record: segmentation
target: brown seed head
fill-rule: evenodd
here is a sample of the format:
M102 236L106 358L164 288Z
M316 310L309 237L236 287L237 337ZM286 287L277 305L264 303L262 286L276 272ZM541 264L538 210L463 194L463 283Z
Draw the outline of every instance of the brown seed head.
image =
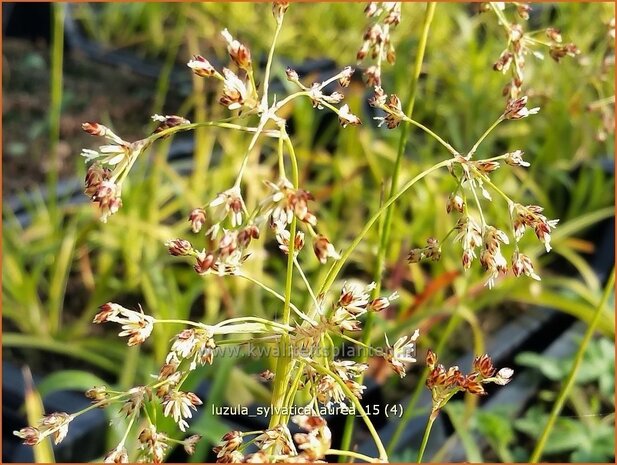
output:
M209 77L214 75L218 72L216 70L207 59L200 55L196 55L188 62L187 66L193 70L194 74L201 77Z
M165 244L168 249L169 254L173 256L186 256L190 254L193 250L191 243L187 240L181 239L174 239L166 242Z
M493 365L492 358L487 354L483 355L475 358L473 362L473 370L477 372L484 378L488 378L492 376L496 371Z

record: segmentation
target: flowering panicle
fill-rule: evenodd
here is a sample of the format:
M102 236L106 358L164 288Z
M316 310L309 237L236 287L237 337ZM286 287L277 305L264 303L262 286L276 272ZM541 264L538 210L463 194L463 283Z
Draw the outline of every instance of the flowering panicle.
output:
M549 220L542 214L543 208L536 205L530 205L524 206L515 202L511 202L509 206L512 218L515 237L517 242L522 237L527 227L533 229L538 239L544 243L547 252L551 251L551 240L550 231L556 227L558 223L559 219Z
M394 292L389 296L381 296L371 299L371 291L376 287L374 282L364 286L358 283L352 283L346 282L343 286L338 300L334 306L334 311L324 320L326 328L336 331L357 331L361 329L361 324L358 318L366 313L370 311L379 312L389 307L391 303L398 298L398 293Z
M547 47L550 55L557 63L566 56L574 57L581 52L573 43L563 44L560 30L551 27L535 32L526 32L522 25L505 18L505 2L495 2L485 5L485 9L493 9L497 15L500 23L504 27L508 40L508 44L494 64L493 69L504 74L510 71L511 79L502 92L510 101L519 98L521 94L525 76L526 57L530 53L538 59L544 59L539 47ZM528 3L517 2L513 4L519 17L524 20L528 20L531 7ZM545 37L537 37L541 33Z
M121 444L104 456L104 463L129 463L128 457L128 453L124 445L125 444Z
M242 462L244 458L243 454L238 450L243 443L243 437L241 431L230 431L224 435L220 443L213 448L217 458L217 463L227 463Z
M191 224L191 228L194 233L198 233L206 222L206 211L202 208L195 208L190 212L188 220Z
M257 95L253 83L250 79L246 80L228 68L223 68L222 73L218 72L214 67L207 59L200 55L196 55L186 64L196 75L202 77L213 77L223 82L223 89L221 97L219 99L219 103L232 111L237 110L252 110L258 107ZM224 29L221 34L227 43L227 50L232 61L247 75L252 76L253 71L251 54L248 48L237 40L233 38L227 29Z
M117 212L122 205L121 196L121 186L133 163L146 146L146 140L141 140L131 143L124 140L118 136L109 128L99 123L93 122L82 123L83 130L91 135L105 138L112 143L100 146L98 151L87 149L82 149L82 155L87 163L91 163L87 171L85 182L85 192L99 208L101 221L106 222L109 216Z
M286 228L291 222L294 215L297 219L314 227L317 225L317 219L315 215L309 208L309 202L314 200L313 194L305 190L294 188L292 184L285 178L281 178L276 184L269 181L264 181L270 191L268 195L261 203L262 217L267 218L274 231L277 233Z
M152 394L151 389L147 386L139 386L131 388L127 393L129 398L123 403L120 412L128 417L136 412L139 412L146 403L152 400Z
M227 107L230 111L241 109L247 102L249 96L249 92L247 88L247 84L242 80L232 71L227 68L223 68L223 74L224 78L223 83L223 93L219 100L220 104ZM247 105L250 107L254 107L254 103L253 105Z
M279 245L280 250L287 255L289 251L290 232L284 229L276 234L276 239ZM294 243L294 255L297 255L304 246L305 242L305 234L301 231L297 231L295 236Z
M314 240L313 244L313 248L314 252L320 263L325 264L329 258L331 258L338 261L341 257L332 244L326 237L322 235L318 235Z
M169 437L163 433L157 431L155 425L150 425L142 430L138 437L139 445L143 460L152 463L162 463L165 457L166 452L170 446L169 441Z
M539 111L539 107L535 107L530 109L526 107L528 97L524 96L519 98L513 99L508 102L504 114L504 119L519 119L527 117L530 115L537 114Z
M231 430L214 449L219 463L246 462L317 462L333 452L331 431L317 410L323 405L358 403L366 389L361 380L369 365L321 353L333 347L333 335L370 349L344 332L361 330L364 313L385 311L399 295L395 292L387 296L375 295L375 283L364 285L346 281L339 294L331 300L326 296L343 264L331 268L317 294L302 269L298 270L311 298L309 304L295 306L294 295L296 256L289 257L284 296L241 271L251 245L269 225L280 250L288 255L292 247L296 255L310 238L316 259L322 264L342 258L336 247L318 229L314 195L298 186L298 166L284 118L276 113L296 98L308 98L316 110L328 109L336 114L342 128L363 124L344 101L343 89L350 85L354 69L348 66L323 81L305 85L293 68L286 69L287 80L300 90L283 97L268 92L273 52L269 54L265 74L256 77L250 49L224 29L222 33L231 64L218 70L204 57L196 54L186 65L199 77L211 77L223 83L218 102L229 110L240 112L232 119L260 118L256 127L231 123L231 118L202 124L252 132L252 137L234 185L188 213L191 232L201 234L206 246L194 246L199 240L175 238L164 243L171 256L189 257L197 274L240 275L284 301L282 322L254 316L238 316L213 325L170 319L158 319L111 302L101 306L93 323L113 322L122 326L119 335L131 346L141 344L151 335L154 324L189 324L172 338L165 360L148 384L120 392L103 387L92 387L85 394L94 404L77 414L55 413L14 433L32 446L50 435L57 444L67 435L68 425L81 412L114 404L138 432L139 460L161 463L173 445L182 444L189 455L201 437L195 435L179 441L157 430L150 417L151 407L158 408L184 432L202 400L183 385L191 371L214 362L217 345L253 343L248 337L259 334L258 342L278 343L280 349L290 349L293 356L279 359L276 375L267 370L258 377L263 381L276 380L273 393L285 393L272 401L273 406L287 406L298 388L306 389L311 398L311 414L292 418L303 431L292 436L284 414L275 414L268 429L246 433ZM396 57L390 33L401 21L400 2L371 2L364 10L370 22L357 55L358 62L370 59L363 73L366 83L375 89L369 104L384 113L374 119L391 130L407 121L434 137L453 157L414 178L405 189L435 169L446 166L458 183L445 204L446 212L458 217L453 231L463 250L462 265L467 270L476 258L488 274L487 284L490 288L509 268L502 249L511 244L509 235L487 222L481 205L497 193L508 202L513 234L512 274L539 280L529 257L519 251L518 243L528 226L550 251L551 232L559 220L547 220L539 206L516 204L491 181L491 175L503 165L528 168L521 149L477 161L473 156L482 142L497 125L506 120L517 120L536 114L540 108L527 106L529 98L522 93L526 54L538 54L539 39L505 18L503 5L498 2L487 6L497 13L508 34L508 45L493 67L500 72L513 72L504 111L468 152L458 152L428 128L406 116L398 95L385 93L381 86L383 60L392 64ZM121 186L138 156L156 140L183 130L199 127L180 115L152 115L156 128L147 139L127 142L100 123L83 123L84 131L108 141L97 150L83 150L88 166L84 191L99 208L104 222L122 206ZM432 393L434 417L457 391L483 395L486 383L507 384L514 373L508 367L497 371L488 355L475 358L471 373L465 374L457 367L445 368L430 349L426 360L430 373L425 383ZM240 188L250 155L257 150L260 135L278 138L278 182L266 181L268 191L263 198L248 200L256 208L249 212ZM380 355L401 379L414 358L419 330L387 343ZM565 44L558 29L543 30L553 60L579 53L574 44ZM443 239L428 238L425 246L409 251L408 261L440 260ZM119 444L105 456L105 462L128 462L127 433ZM289 3L276 0L272 8L278 32ZM515 3L517 14L526 21L531 8L525 3ZM293 169L293 182L288 181L285 171L287 154ZM218 341L216 336L242 336ZM366 225L366 232L383 210ZM247 455L254 445L259 451Z
M246 213L246 207L240 191L239 187L233 187L218 194L209 204L209 208L216 208L213 216L216 222L207 234L213 236L219 231L221 222L229 215L232 228L235 228L239 226L243 223L243 214Z
M221 34L227 43L227 48L229 55L232 60L238 67L247 71L252 71L252 63L250 50L243 44L233 38L227 29L224 29Z
M171 364L175 361L189 360L189 370L193 370L198 366L202 366L213 362L214 351L216 347L212 332L206 329L197 328L190 328L182 331L176 335L166 359L166 364Z
M533 265L529 257L521 253L516 249L512 257L512 268L513 274L517 277L524 275L528 276L535 280L541 280L541 278L535 273Z
M328 407L334 404L340 404L344 403L346 396L341 387L332 376L325 374L315 374L312 383L315 398L322 404Z
M170 254L174 256L189 256L195 259L194 269L198 274L203 275L214 273L220 276L236 274L249 256L246 252L251 240L259 237L259 231L254 224L240 230L235 230L229 231L222 228L222 236L211 250L204 249L200 250L195 249L189 241L182 239L176 239L168 240L165 244Z
M537 206L523 206L512 201L491 182L490 175L500 167L500 160L510 166L527 167L531 164L523 159L524 151L516 150L492 158L477 160L472 159L479 142L464 156L456 154L448 165L449 171L458 182L455 191L449 194L446 204L447 213L458 212L460 215L453 230L457 232L454 241L460 241L463 249L462 264L465 270L469 269L474 259L478 257L477 249L482 246L479 256L481 265L488 273L487 286L493 287L498 277L507 273L508 265L499 244L509 244L509 238L504 232L486 223L477 192L481 193L484 200L493 201L487 186L496 191L507 201L514 234L515 248L512 258L512 270L515 277L523 275L539 280L539 276L535 273L530 258L518 251L518 243L527 226L535 230L536 235L545 245L547 252L550 251L550 231L556 227L558 220L549 220L541 214L542 208ZM508 101L502 115L497 121L521 119L538 112L538 108L527 108L527 95ZM427 259L439 260L441 252L439 241L429 237L426 247L413 249L409 252L408 261L414 263ZM481 221L481 226L470 214L466 199L469 191L475 199ZM377 106L384 106L385 94L377 88L373 102Z
M408 254L407 258L408 262L413 263L417 263L421 261L426 259L434 261L438 261L441 257L441 247L438 240L435 238L427 238L427 244L425 247L412 249Z
M368 365L364 363L360 363L350 360L336 360L331 363L331 370L341 378L345 384L358 399L362 399L362 394L366 387L355 380L355 378L362 377L364 372L368 369Z
M89 389L85 392L85 396L90 399L91 399L93 403L98 405L99 407L103 407L107 405L105 402L101 402L109 398L110 394L107 390L107 387L103 386L96 386Z
M174 115L160 115L156 114L152 116L152 120L159 123L153 133L159 133L163 131L174 127L186 125L190 124L189 120L180 116Z
M204 77L211 77L213 76L221 80L225 79L213 66L207 59L200 55L194 55L192 59L186 64L197 76Z
M484 227L483 244L483 250L480 257L480 262L483 268L487 271L489 276L487 282L488 287L492 288L500 275L504 275L507 271L507 262L501 252L500 243L509 244L508 236L502 231L490 226Z

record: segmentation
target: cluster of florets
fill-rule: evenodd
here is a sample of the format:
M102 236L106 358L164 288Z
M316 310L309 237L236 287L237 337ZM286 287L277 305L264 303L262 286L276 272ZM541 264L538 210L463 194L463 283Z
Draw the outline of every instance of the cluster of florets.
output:
M112 395L104 388L100 387L91 389L86 392L86 396L92 399L94 404L100 408L108 406L112 402L120 405L119 415L134 420L154 399L151 389L146 386L139 386L131 389L125 393ZM171 443L183 445L185 450L189 454L193 453L197 442L202 438L198 435L193 435L183 440L172 440L165 434L157 431L155 426L151 423L141 431L138 437L140 462L161 463ZM76 417L63 412L55 412L42 418L35 427L27 427L13 433L23 439L25 444L30 445L38 444L47 437L52 437L55 444L59 444L66 436L69 430L69 424ZM190 417L190 409L202 402L192 393L182 393L178 391L174 398L170 396L158 400L162 403L165 415L173 415L182 425L183 417ZM104 463L128 463L128 453L125 447L126 436L115 448L105 455ZM186 429L181 427L182 431Z
M286 425L279 425L269 429L248 433L243 433L239 431L231 431L225 434L217 446L213 448L217 458L217 463L272 463L276 462L303 463L320 462L329 450L331 445L331 433L323 417L302 415L293 417L292 421L300 426L307 433L297 433L293 436ZM252 443L260 449L250 454L245 454L245 448ZM244 436L256 436L250 441L244 443Z
M332 307L331 311L326 312L322 309L320 304L319 312L321 317L320 323L317 323L308 329L306 327L298 328L303 330L296 336L301 337L305 337L317 336L316 339L319 340L319 333L328 330L336 332L353 331L357 331L361 330L361 322L359 318L369 312L381 312L390 306L392 302L398 298L398 293L394 292L388 296L379 296L372 299L371 292L375 287L375 283L364 285L357 282L346 282L342 288L339 297Z
M383 110L385 112L385 116L381 117L374 117L374 119L378 121L378 127L381 127L385 123L388 129L396 129L406 117L405 113L403 111L401 102L396 94L392 94L388 97L380 86L375 86L374 91L374 96L369 101L370 106Z
M148 138L129 143L117 135L109 128L97 122L87 122L82 124L82 129L89 134L107 139L110 143L100 146L98 150L83 149L81 154L90 165L87 170L85 181L85 193L99 209L101 221L106 222L108 218L119 210L122 205L121 193L123 183L140 154L152 143ZM155 134L163 133L165 130L179 126L189 125L191 121L176 115L153 115L152 119L158 124L154 131Z
M188 424L187 420L202 402L195 393L182 391L181 387L188 374L199 366L212 364L217 346L214 339L216 335L237 333L241 334L264 333L273 333L277 331L262 323L233 321L211 326L195 323L193 327L181 331L174 338L169 351L156 379L151 386L136 387L127 392L128 399L124 401L121 411L128 416L138 413L147 403L157 399L161 404L164 415L173 418L181 431L186 431ZM154 326L159 320L140 311L133 311L115 303L106 303L95 316L93 322L98 324L110 322L121 325L120 336L127 336L129 346L143 343L151 334ZM91 399L100 407L107 406L112 401L117 401L116 397L112 398L109 391L104 387L96 387L87 391L86 396Z
M426 386L431 392L433 405L432 410L434 415L458 392L465 391L475 395L486 395L484 385L491 383L499 385L505 385L509 383L513 374L513 370L509 368L503 368L498 371L494 368L491 357L487 354L474 358L472 372L465 374L456 365L447 369L442 365L438 363L438 356L429 348L426 358L426 363L429 373L426 382Z
M353 74L355 70L348 65L338 73L325 81L314 83L309 86L302 83L297 72L291 68L286 69L287 80L293 83L306 94L311 101L314 108L319 109L327 108L333 111L338 115L339 122L343 128L349 125L360 125L361 121L358 117L350 112L350 108L347 104L343 105L339 108L333 106L342 102L344 96L341 92L335 91L328 94L324 90L332 83L337 82L343 88L349 86Z
M496 190L502 196L506 197L514 243L514 250L511 260L512 273L517 277L525 275L536 280L541 279L535 272L530 258L519 251L518 244L527 227L533 229L537 237L545 246L546 250L550 251L551 232L556 226L559 220L548 220L542 213L542 208L538 206L523 206L511 200L491 182L490 175L500 167L502 162L510 166L526 168L531 164L523 159L524 151L516 150L492 158L481 160L472 160L473 150L465 156L455 155L449 166L450 173L457 181L456 191L450 193L446 202L446 213L459 213L455 228L455 241L461 243L463 252L461 261L464 269L468 271L476 257L487 274L487 285L492 288L499 277L507 273L508 263L502 252L502 245L510 245L510 238L505 232L487 223L482 211L480 197L489 202L493 201L490 190ZM537 113L539 108L527 108L527 96L508 101L500 120L517 120ZM441 256L441 244L436 238L429 238L425 247L412 249L408 255L408 262L415 263L425 260L439 260ZM478 208L479 220L472 212L467 200L469 193Z
M309 205L314 199L308 191L294 186L281 171L278 183L265 182L270 191L253 213L249 214L240 189L240 180L231 188L219 194L206 206L194 209L189 216L193 232L198 233L207 222L211 224L205 235L215 244L208 249L196 250L187 240L179 239L168 241L167 245L171 255L195 257L195 269L199 273L235 274L248 256L246 250L251 241L259 238L261 225L268 224L274 233L280 249L287 255L292 242L295 256L305 245L305 233L297 230L293 239L288 228L294 217L304 224L313 241L313 249L319 261L324 264L329 258L337 259L341 257L325 236L316 232L317 219ZM266 98L259 99L253 77L253 66L249 49L233 38L226 29L222 34L227 43L229 55L238 68L246 74L246 81L225 67L220 74L203 56L195 56L188 64L195 74L205 77L214 77L223 81L223 95L219 101L231 110L240 109L252 110L263 117L255 137L263 130L263 126L269 118L283 128L285 123L275 113L283 103L275 103L270 108ZM325 88L336 80L342 88L348 86L354 69L348 66L334 76L322 82L304 86L295 70L287 68L287 79L297 85L301 92L297 94L307 96L316 109L328 108L336 113L342 126L362 124L360 119L350 112L348 105L336 107L344 98L343 94L337 91L326 93ZM273 15L280 22L288 4L278 1L273 8ZM206 214L206 208L215 209L210 215ZM279 131L278 136L283 137Z
M213 77L223 82L223 90L218 102L230 110L245 110L249 111L255 109L259 105L257 91L253 77L253 67L250 49L233 37L226 28L221 34L227 44L227 50L230 58L237 68L237 73L226 67L220 73L207 59L200 55L196 55L188 62L188 66L197 75L201 77Z
M363 36L363 42L356 56L358 64L369 57L375 62L364 71L363 75L368 86L381 86L381 71L382 63L385 59L390 65L394 63L396 59L396 53L390 37L391 30L399 24L401 19L401 2L370 2L365 9L366 16L371 19L371 23L367 28Z
M260 235L259 228L252 222L244 222L243 218L246 208L239 189L232 188L216 196L208 205L213 211L209 218L204 207L194 208L188 218L193 232L198 233L210 218L211 225L204 235L210 239L210 247L199 250L193 247L190 241L180 238L167 241L166 245L170 254L174 256L189 256L195 258L194 269L198 274L203 275L210 273L225 275L235 274L248 257L247 249L253 240L259 239Z
M100 123L83 123L82 128L89 134L105 138L112 143L99 147L98 151L87 149L82 150L85 161L91 163L87 171L85 182L85 193L99 209L101 221L106 222L109 216L117 212L122 205L121 194L122 182L130 169L130 165L139 154L144 145L144 141L139 141L132 143L123 140L110 129Z
M483 10L493 9L496 13L507 34L508 46L503 51L493 66L493 70L505 73L511 70L511 80L504 88L503 95L510 99L515 99L521 97L526 57L529 53L542 60L544 55L540 52L540 47L547 47L551 58L557 62L567 56L574 57L581 52L574 43L564 43L560 31L552 26L536 32L526 32L521 24L508 21L505 16L506 3L500 2L494 2L489 4L485 4ZM528 3L514 2L519 19L528 20L531 7Z

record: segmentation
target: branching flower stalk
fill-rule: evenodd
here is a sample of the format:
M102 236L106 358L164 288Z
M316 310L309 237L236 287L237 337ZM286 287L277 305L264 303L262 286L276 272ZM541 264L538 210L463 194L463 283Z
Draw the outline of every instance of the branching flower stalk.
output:
M482 202L492 200L490 190L508 203L514 249L510 265L514 275L539 279L529 258L519 251L518 243L528 227L550 251L550 233L558 221L546 219L540 206L518 204L490 180L490 174L504 164L527 167L520 150L476 160L476 150L500 123L537 114L538 108L527 108L527 96L509 99L503 112L467 152L459 152L434 131L411 118L417 84L435 4L428 5L406 111L395 94L387 95L380 86L381 59L395 60L389 32L400 20L400 3L369 4L367 15L377 21L366 33L364 46L378 62L366 76L376 92L369 103L385 115L375 118L391 130L403 124L389 195L350 244L339 250L320 231L312 194L300 187L298 160L281 110L299 98L308 98L315 109L335 112L342 127L361 124L360 118L352 113L341 91L325 91L334 82L342 89L348 86L354 70L348 66L324 81L307 86L295 70L287 68L286 77L298 90L280 99L268 95L275 49L288 3L277 1L272 6L276 29L262 78L262 92L257 86L259 70L254 69L250 50L225 29L222 33L233 68L215 69L207 59L197 54L187 65L196 76L213 79L223 84L219 103L237 115L223 120L193 123L178 115L153 115L158 125L153 134L134 142L125 141L109 128L96 122L84 123L83 130L108 141L97 150L84 149L83 154L89 165L84 188L106 222L122 207L122 188L134 164L156 141L180 132L209 126L251 134L233 185L190 211L188 219L192 232L207 246L201 248L185 238L171 238L164 244L171 255L191 262L197 275L244 278L281 302L280 318L276 321L250 316L232 317L212 325L181 319L161 319L111 302L103 305L93 322L119 324L129 346L145 343L157 326L171 324L186 327L173 337L164 363L152 381L124 392L96 386L85 394L94 401L91 407L72 414L57 412L46 416L36 425L14 432L31 446L50 436L58 443L66 436L71 420L91 409L120 405L120 416L126 418L127 428L120 443L106 455L105 462L128 462L127 440L133 432L140 446L134 459L160 463L173 446L182 445L191 454L200 438L195 435L178 441L158 429L149 412L157 408L184 432L202 400L194 393L182 389L188 375L200 366L214 364L222 346L243 346L249 340L277 347L275 372L263 372L260 379L273 382L269 426L262 431L228 432L214 449L218 462L314 462L330 455L355 458L370 462L386 462L389 455L360 400L365 389L363 378L369 355L380 355L401 378L414 361L418 330L379 347L370 347L371 321L398 298L396 292L381 296L381 283L394 203L425 177L447 168L457 184L445 207L447 213L460 214L456 224L441 241L429 237L426 246L409 251L409 262L440 259L443 242L452 236L463 246L462 265L467 270L476 258L487 272L487 285L492 288L507 271L508 263L501 252L511 236L491 224ZM487 355L476 359L472 373L463 376L455 366L446 372L429 353L427 383L434 396L424 446L439 409L457 392L483 393L482 383L505 384L513 374L505 368L496 374ZM332 434L323 417L323 410L338 405L352 409L361 416L375 443L379 457L374 458L349 450L352 430L348 427L342 450L332 448ZM286 261L285 283L282 293L243 271L253 243L270 233ZM436 139L448 156L397 187L410 124ZM332 290L345 264L371 228L383 218L374 284L345 281L335 295ZM263 198L245 200L242 189L245 168L262 137L276 139L278 178L264 181L268 192ZM310 239L316 259L322 264L333 261L322 283L315 288L303 270L305 242ZM338 337L365 350L361 361L334 359L334 341ZM294 303L294 276L299 276L311 302L308 309ZM297 395L301 390L311 399L302 414L293 413ZM304 432L291 435L289 421L296 423ZM467 205L468 194L475 199L474 209ZM348 335L364 330L361 338ZM286 160L292 172L287 178Z
M416 57L413 72L410 81L409 94L404 114L404 122L401 126L398 150L392 173L388 198L392 197L396 193L398 186L401 166L407 143L408 133L414 106L418 82L422 67L430 28L436 8L436 3L428 2L426 7L423 25L418 46L414 52ZM373 278L376 284L373 293L373 298L379 297L381 290L386 256L388 249L392 219L393 208L391 207L386 210L380 232L380 239ZM345 449L350 447L354 426L354 417L349 416L346 420L341 446ZM365 323L363 339L363 343L367 344L371 338L373 315L369 314ZM365 364L368 358L368 354L365 350L359 361Z
M529 3L521 2L510 3L500 2L482 3L482 9L492 11L503 28L507 37L507 46L493 66L493 70L505 73L511 70L511 81L503 88L503 94L508 100L520 98L523 94L523 87L525 76L526 55L531 54L538 59L543 59L544 55L540 52L540 48L548 48L550 57L557 62L567 56L574 57L581 52L574 43L564 43L560 31L552 27L537 31L529 32L525 31L522 25L517 23L514 18L508 19L506 13L507 7L513 6L516 11L516 16L524 21L528 21L532 8Z

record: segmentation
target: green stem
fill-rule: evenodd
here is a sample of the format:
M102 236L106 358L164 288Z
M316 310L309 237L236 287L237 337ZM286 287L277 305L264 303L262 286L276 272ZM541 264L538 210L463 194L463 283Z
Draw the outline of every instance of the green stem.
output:
M420 123L414 120L409 117L405 116L402 120L415 126L422 130L432 137L451 153L454 157L455 156L460 154L452 147L452 145L447 142L433 131L427 127Z
M536 445L529 459L529 463L536 463L540 460L549 436L568 396L570 391L573 386L588 345L593 335L615 283L615 269L614 266L606 285L603 294L594 314L593 318L588 327L578 349L571 369L559 393L551 411L548 420Z
M236 276L241 277L257 285L278 299L284 302L285 301L285 297L263 283L256 279L241 273L236 274ZM309 322L310 323L314 323L314 321L304 313L300 310L292 303L290 303L290 307L301 318Z
M350 457L359 459L369 463L381 463L381 461L365 455L363 454L351 451L334 449L329 449L324 455L337 455L343 457Z
M178 324L198 327L203 329L207 329L208 325L201 323L188 320L176 319L155 319L153 324Z
M476 151L479 146L490 133L504 120L504 116L502 114L482 135L476 142L467 155L466 158L469 159L474 155Z
M475 188L474 188L473 184L470 184L470 186L476 205L478 209L481 220L482 228L483 233L487 225L483 212L482 207Z
M424 453L429 439L432 427L437 416L434 410L429 417L427 423L423 437L419 452L417 458L417 463L421 463L423 458Z
M320 305L309 282L296 257L295 256L294 261L296 268L304 283L315 306L316 311L319 312ZM308 321L313 324L317 324L315 321L308 317L307 316Z
M290 415L292 405L293 405L298 388L300 380L304 371L305 362L300 362L297 368L296 374L293 380L291 381L290 388L286 396L285 396L283 404L286 409L286 413L281 417L281 423L288 423ZM290 370L290 374L295 366L295 360L292 364L292 369Z
M279 424L281 420L282 407L286 396L286 391L289 386L289 378L291 375L291 367L293 360L289 353L288 349L290 342L288 333L284 333L279 344L280 350L276 366L275 381L271 403L273 408L272 415L270 419L269 428L273 428ZM285 293L285 301L283 309L283 324L288 325L290 317L290 306L293 280L294 262L294 251L296 227L296 218L294 215L290 227L290 238L288 246L288 254L286 278ZM280 127L281 135L284 139L288 149L291 162L292 172L292 184L294 188L297 188L299 180L298 168L296 155L292 144L286 132L283 123Z
M219 328L230 324L250 322L254 322L263 324L265 326L270 326L274 328L277 328L283 331L288 331L294 329L285 323L283 324L261 318L255 317L244 316L244 317L231 318L223 321L210 327L214 329Z
M496 15L506 30L509 31L511 27L509 22L503 13L495 3L491 2L489 2L489 4L493 11Z
M282 15L279 21L277 18L277 23L271 47L270 48L264 75L264 85L262 101L265 109L268 105L268 91L271 69L275 47L278 39L279 34L281 30L283 22L283 18Z
M426 6L423 26L417 51L413 74L410 80L409 96L405 111L410 121L415 102L419 78L421 71L431 23L433 19L436 5L430 1ZM387 208L381 233L373 279L376 284L372 294L372 298L379 297L381 290L385 263L392 223L393 208ZM395 196L408 137L409 121L405 120L401 126L398 150L393 170L388 200ZM354 426L354 416L348 416L345 425L341 442L341 449L350 449ZM370 311L365 321L363 335L363 343L367 344L370 342L374 316ZM368 359L368 351L364 351L359 361L363 363ZM358 382L362 383L363 375Z
M60 123L63 89L63 62L64 40L64 27L65 5L59 3L52 5L52 38L50 92L49 123L49 149L50 159L49 170L47 176L47 185L49 197L49 203L50 217L55 218L57 203L57 189L59 165L58 152L58 144L60 136Z
M244 171L248 163L249 156L256 143L258 139L260 134L264 131L265 126L271 117L267 111L261 117L259 124L250 142L243 159L237 175L234 187L238 188L240 186L243 176ZM279 130L279 137L282 137L282 135Z
M372 347L362 342L348 336L342 333L341 332L338 336L354 344L356 344L360 346L369 350L373 349L372 348Z
M243 131L248 132L256 132L260 131L259 127L247 127L227 122L235 118L226 118L228 119L217 121L211 121L186 124L168 128L149 137L148 142L151 143L163 137L171 135L182 131L186 131L202 127L218 127ZM279 137L278 131L264 131L265 134L271 137Z
M252 337L249 339L243 338L231 339L225 339L217 341L216 343L218 346L227 345L241 345L250 344L258 342L275 342L280 340L280 335L270 335L272 336L256 337Z

